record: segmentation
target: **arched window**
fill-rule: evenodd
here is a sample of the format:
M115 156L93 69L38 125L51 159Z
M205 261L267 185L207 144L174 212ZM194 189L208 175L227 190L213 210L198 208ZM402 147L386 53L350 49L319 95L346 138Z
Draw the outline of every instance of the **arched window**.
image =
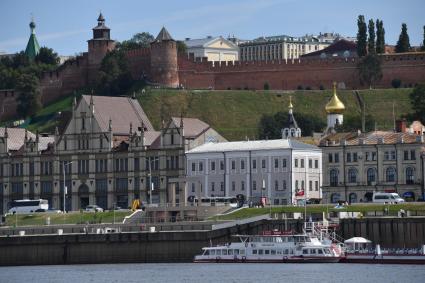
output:
M396 171L394 167L388 167L386 170L386 182L395 182L396 180Z
M367 181L368 185L372 185L376 180L376 172L374 168L369 168L367 171Z
M349 198L349 202L350 204L358 202L357 201L357 194L355 193L350 193Z
M336 169L331 169L329 174L330 178L330 185L333 186L337 186L338 184L338 170Z
M356 183L357 181L357 170L354 168L350 168L348 171L348 182L351 183Z
M407 167L406 170L406 184L413 184L414 182L414 168L410 167Z
M335 203L339 201L340 199L340 194L338 193L333 193L331 196L331 203Z

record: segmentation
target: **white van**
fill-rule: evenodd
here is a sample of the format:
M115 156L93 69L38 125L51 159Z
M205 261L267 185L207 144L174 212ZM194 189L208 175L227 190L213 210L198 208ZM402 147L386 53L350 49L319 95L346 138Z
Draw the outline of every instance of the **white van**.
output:
M372 199L373 203L393 203L397 204L398 203L402 203L406 201L400 197L397 193L388 193L378 192L373 194L373 198Z

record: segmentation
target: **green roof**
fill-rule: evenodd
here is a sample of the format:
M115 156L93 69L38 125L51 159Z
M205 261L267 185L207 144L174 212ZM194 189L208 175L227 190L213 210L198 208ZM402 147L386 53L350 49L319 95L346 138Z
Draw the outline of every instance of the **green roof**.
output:
M31 21L30 25L31 33L29 40L26 47L25 54L32 60L34 60L36 56L37 55L38 55L40 48L39 44L35 35L35 25L34 21Z

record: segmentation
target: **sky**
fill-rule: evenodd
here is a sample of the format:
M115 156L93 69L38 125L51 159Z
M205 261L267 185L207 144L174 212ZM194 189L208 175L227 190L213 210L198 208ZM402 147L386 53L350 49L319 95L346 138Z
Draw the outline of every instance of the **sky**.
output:
M61 55L73 55L87 51L87 41L92 35L91 29L96 25L99 12L102 12L106 20L106 24L111 30L111 38L120 41L131 38L135 33L147 31L156 36L162 26L166 27L175 39L198 38L221 35L226 37L231 34L242 39L253 39L258 37L284 34L294 36L324 32L336 32L345 36L356 36L358 15L363 14L367 20L380 18L383 22L386 33L386 43L395 44L400 33L402 22L407 24L411 45L420 45L423 40L423 27L425 23L425 0L357 0L353 1L329 0L219 0L212 1L204 0L147 1L143 0L67 0L0 0L0 52L12 53L24 50L30 34L29 23L33 15L36 25L36 34L40 45L52 48Z

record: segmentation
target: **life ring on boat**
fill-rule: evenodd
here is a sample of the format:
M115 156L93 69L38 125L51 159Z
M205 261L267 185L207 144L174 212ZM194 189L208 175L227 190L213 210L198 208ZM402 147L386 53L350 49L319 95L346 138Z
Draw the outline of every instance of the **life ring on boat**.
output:
M246 260L246 256L242 256L242 262L245 262Z
M216 262L218 263L221 259L221 257L219 256L216 257Z

